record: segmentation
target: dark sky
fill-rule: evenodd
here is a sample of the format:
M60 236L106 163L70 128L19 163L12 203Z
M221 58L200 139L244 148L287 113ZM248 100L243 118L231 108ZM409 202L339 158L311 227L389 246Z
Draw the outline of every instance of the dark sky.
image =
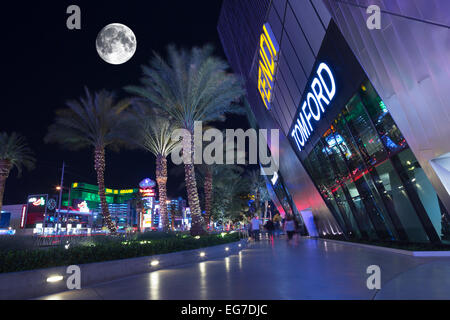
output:
M211 43L215 45L217 55L224 56L216 28L221 5L220 0L194 1L173 0L155 1L130 0L126 1L72 1L30 1L26 4L20 1L11 2L7 10L2 9L0 22L3 32L1 60L2 89L0 131L16 131L25 135L37 158L37 168L30 172L25 172L21 178L17 178L17 171L12 172L6 183L5 204L25 203L27 194L51 192L59 183L61 163L65 159L67 166L66 185L74 181L96 183L93 162L92 150L88 149L72 153L54 144L45 145L43 139L54 116L54 110L65 106L65 101L81 96L85 85L92 90L106 89L117 91L119 96L126 96L122 88L129 84L137 84L141 75L141 65L147 63L153 50L164 54L167 44L172 43L186 47ZM147 177L154 179L154 157L146 152L124 150L119 153L108 152L105 180L107 186L113 188L135 188L141 179ZM113 22L123 23L133 30L137 39L137 51L131 60L120 66L105 63L97 54L95 44L97 34L106 25ZM81 7L81 30L68 30L66 26L66 9L71 3ZM185 196L183 191L178 188L182 176L170 176L168 186L169 196ZM226 123L229 128L246 126L245 118L233 117Z

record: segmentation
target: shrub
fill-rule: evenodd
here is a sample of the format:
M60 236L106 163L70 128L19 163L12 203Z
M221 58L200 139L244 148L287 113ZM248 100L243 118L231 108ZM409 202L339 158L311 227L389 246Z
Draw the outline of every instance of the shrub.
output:
M123 236L113 237L107 236L86 237L79 242L66 248L63 246L41 249L0 250L0 273L20 271L59 266L97 262L147 256L167 253L223 244L239 240L239 233L234 233L228 234L223 237L219 235L209 235L203 236L198 239L183 234L167 235L152 235L155 237L161 237L148 240L150 238L130 237Z

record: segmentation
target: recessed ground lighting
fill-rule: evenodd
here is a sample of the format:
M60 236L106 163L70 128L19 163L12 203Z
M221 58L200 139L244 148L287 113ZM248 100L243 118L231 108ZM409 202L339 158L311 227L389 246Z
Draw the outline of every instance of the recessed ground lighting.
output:
M241 247L241 244L238 244L238 247Z
M57 282L63 280L63 276L59 275L55 275L53 276L49 276L51 277L47 278L47 282L54 283L52 282Z
M229 247L227 247L226 246L225 251L229 251Z
M156 266L160 263L159 262L158 260L154 260L152 261L151 262L151 266Z
M200 252L200 257L204 257L206 254L205 252Z
M195 236L195 239L200 239L200 236Z

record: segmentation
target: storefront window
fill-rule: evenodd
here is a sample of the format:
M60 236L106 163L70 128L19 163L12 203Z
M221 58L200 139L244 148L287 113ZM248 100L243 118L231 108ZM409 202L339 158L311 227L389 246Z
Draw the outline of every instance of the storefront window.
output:
M400 225L407 234L406 240L413 242L428 242L428 237L419 219L415 213L414 208L411 203L398 175L394 169L390 161L386 161L374 167L374 174L377 178L376 182L379 189L382 193L389 207L391 207L400 220Z
M304 161L304 165L318 188L325 202L340 223L346 230L346 234L362 239L407 241L412 242L438 242L440 238L445 239L449 238L449 219L446 215L432 186L389 113L386 107L370 83L366 81L343 109Z
M311 152L304 164L307 170L311 175L313 180L317 182L317 186L325 202L329 208L333 216L334 216L341 228L348 237L353 237L352 231L352 227L350 226L350 222L347 218L347 213L339 208L335 198L331 191L331 187L335 184L335 178L334 173L329 166L323 166L323 162L321 163L317 158L315 152Z
M439 237L443 237L442 222L444 215L439 204L438 197L434 189L417 160L409 148L398 154L398 159L402 166L402 176L407 177L407 181L405 183L406 187L412 188L417 193L419 200L424 208L435 230Z
M338 145L341 152L341 156L347 164L352 176L352 180L358 192L361 196L357 198L364 211L373 225L378 237L385 240L391 240L397 237L394 227L373 182L361 154L363 150L364 157L371 164L370 154L376 150L376 147L372 147L369 152L366 149L358 149L355 139L362 145L365 141L370 144L369 140L374 142L377 135L370 131L367 116L362 108L360 98L356 95L350 102L347 107L346 112L340 115L335 123L336 127L336 131L335 136L339 136L343 143ZM360 136L351 135L351 131L356 132L361 132Z
M391 156L408 147L406 141L389 113L387 107L378 95L370 82L366 81L361 87L359 92L362 100L372 121L374 124L383 144L386 148L388 155Z

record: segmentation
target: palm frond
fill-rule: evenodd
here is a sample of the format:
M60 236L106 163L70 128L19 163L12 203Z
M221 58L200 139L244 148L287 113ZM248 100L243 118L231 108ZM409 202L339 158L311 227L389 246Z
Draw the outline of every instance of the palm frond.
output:
M124 88L129 92L137 95L150 101L154 107L161 109L166 115L171 117L178 126L193 131L194 121L207 121L223 120L225 114L239 109L231 107L232 103L238 100L244 93L241 80L236 76L227 72L228 64L223 60L213 55L213 46L207 45L201 48L195 47L190 50L178 49L172 45L167 48L167 61L155 53L148 66L142 66L143 76L140 86L129 86Z
M59 143L70 149L76 150L81 148L102 146L114 148L124 143L123 135L126 135L125 126L127 118L124 114L125 111L131 103L130 99L116 101L114 93L103 90L93 95L85 87L85 96L81 97L77 100L71 100L66 103L67 108L57 110L54 123L50 126L47 134L44 140L47 143L52 142Z
M36 160L32 151L28 146L25 137L19 134L14 132L9 135L5 132L0 132L0 160L6 160L10 162L18 171L19 176L20 176L24 167L30 170L34 168Z

